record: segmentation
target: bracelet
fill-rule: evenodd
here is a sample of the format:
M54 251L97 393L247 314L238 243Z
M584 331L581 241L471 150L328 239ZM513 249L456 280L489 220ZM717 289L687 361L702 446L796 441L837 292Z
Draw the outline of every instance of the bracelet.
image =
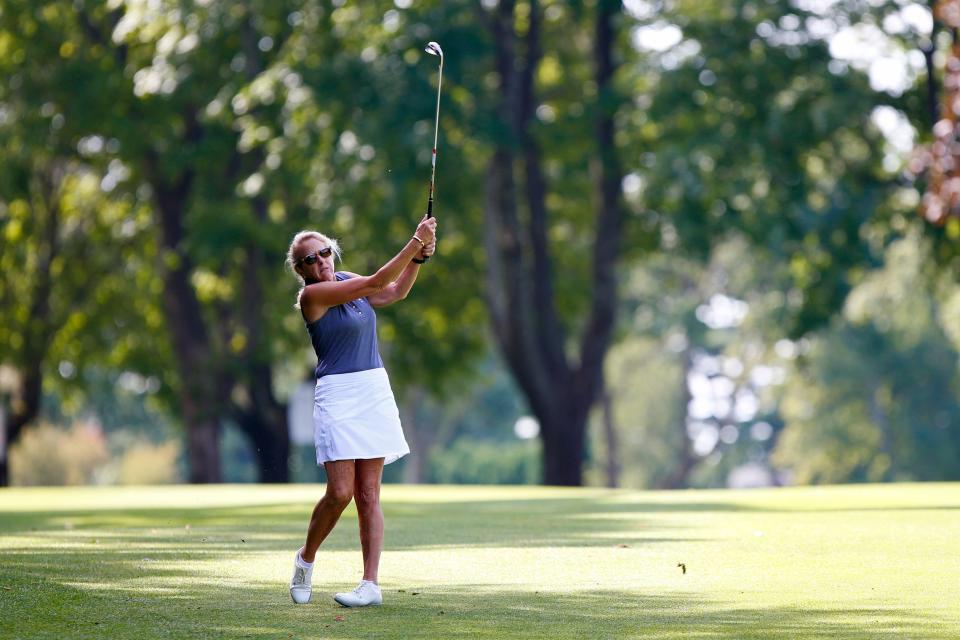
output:
M426 262L425 258L424 260L423 260L415 258L412 258L412 262L416 263L417 264L425 264Z
M420 243L421 247L425 246L425 244L415 233L412 237L412 238Z

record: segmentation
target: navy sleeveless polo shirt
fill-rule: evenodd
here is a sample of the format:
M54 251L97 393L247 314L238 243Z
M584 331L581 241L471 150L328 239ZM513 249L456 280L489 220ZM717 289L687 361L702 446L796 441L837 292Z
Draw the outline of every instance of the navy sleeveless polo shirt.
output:
M357 372L384 367L379 353L376 332L376 316L373 308L365 297L329 308L321 318L311 323L305 323L318 359L315 375L318 379L326 375ZM338 281L348 280L349 276L341 272L336 272L335 276Z

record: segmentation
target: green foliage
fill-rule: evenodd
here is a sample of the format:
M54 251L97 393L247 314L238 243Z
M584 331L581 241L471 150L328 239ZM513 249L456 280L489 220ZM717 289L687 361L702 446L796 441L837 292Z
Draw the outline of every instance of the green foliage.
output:
M157 376L163 372L168 351L157 302L143 293L155 291L159 283L150 261L155 254L150 216L137 195L122 188L131 170L115 157L119 141L89 128L91 121L111 113L92 52L61 32L72 24L74 12L49 6L36 13L30 3L11 3L0 13L0 34L7 52L0 63L9 81L0 88L0 165L0 268L6 276L0 279L0 342L4 343L3 362L15 368L21 381L38 366L47 392L65 396L63 406L74 405L84 395L91 367L128 368ZM12 407L23 406L25 399L13 393Z
M49 194L50 203L29 208L24 200L10 200L5 219L0 219L6 234L0 234L0 269L17 276L0 279L0 339L10 348L4 350L4 360L19 367L40 359L53 388L62 393L76 393L95 383L100 371L87 371L95 367L120 368L128 367L148 375L161 376L168 361L167 346L156 299L143 295L160 284L149 263L154 250L148 235L151 231L148 212L124 199L112 200L98 188L102 178L84 166L71 167ZM32 194L40 201L45 194L36 192Z
M792 470L797 483L825 483L911 479L924 480L960 477L960 375L957 364L960 353L948 338L940 318L953 322L942 301L955 300L957 285L940 277L932 267L929 244L914 233L890 246L885 267L871 274L851 292L843 316L815 337L802 368L791 379L782 409L787 426L776 448L774 461Z
M715 244L705 264L680 253L659 251L634 263L624 283L621 310L624 334L611 351L606 368L606 385L611 397L620 482L624 486L648 487L673 486L723 487L731 471L746 463L765 464L774 434L765 431L779 427L777 412L785 369L791 361L777 353L777 343L784 339L783 319L798 308L784 291L789 285L788 267L755 248L746 237L733 233ZM591 425L595 454L591 461L591 483L606 483L607 447L602 416L596 411ZM764 422L756 436L753 426Z
M49 486L90 484L94 482L96 472L109 458L107 443L102 430L94 423L75 422L68 430L48 423L40 423L26 430L22 436L9 452L11 464L11 484L19 486Z
M167 409L168 403L162 383L157 376L144 377L129 370L123 371L91 364L90 360L80 360L86 364L82 371L73 371L63 364L63 373L55 371L46 381L48 391L44 395L41 416L48 421L59 424L68 423L84 415L94 415L110 441L114 452L132 444L137 438L158 443L164 442L179 435L178 426Z
M637 92L650 108L636 111L630 120L640 140L631 164L639 169L644 189L637 206L663 226L663 247L706 258L712 247L734 232L748 238L755 253L790 266L790 290L801 303L782 322L792 338L823 324L841 304L850 286L850 272L879 259L864 232L884 212L883 203L896 185L877 160L883 157L883 136L870 122L872 108L889 100L870 89L865 75L854 70L829 71L831 58L826 41L802 34L793 42L784 38L780 18L790 13L801 26L811 15L786 0L771 2L679 2L655 17L680 26L685 42L655 57L665 64L676 66L676 71L636 79Z
M23 435L11 448L11 484L19 486L49 486L103 484L137 485L172 484L183 480L182 445L176 438L154 443L144 437L144 433L127 430L114 430L109 432L96 423L77 420L68 428L44 421L26 429Z
M220 435L220 463L223 469L223 481L230 483L251 483L257 481L257 472L255 452L249 442L233 424L227 422Z
M612 348L606 363L606 392L611 395L616 443L615 453L620 470L618 486L633 488L656 487L672 471L681 452L686 433L682 427L686 413L683 397L683 372L680 355L667 349L661 341L648 338L628 337ZM590 426L591 457L585 474L588 485L602 485L606 483L607 440L604 433L603 418L598 408L592 416Z
M123 485L143 485L172 484L182 481L182 475L180 469L181 443L177 441L170 441L157 445L147 442L141 442L127 448L119 462L119 468L116 483Z
M475 443L485 444L480 450L503 447L504 451L514 452L519 443L513 428L518 418L529 414L523 398L502 364L490 353L480 362L475 377L467 384L458 385L455 390L441 397L432 397L416 387L400 399L401 418L412 455L385 469L384 479L394 481L404 479L411 482L443 482L435 471L434 460L446 470L450 470L448 450L454 448L461 452ZM497 477L504 475L498 471Z
M436 483L445 484L534 484L540 482L542 474L540 464L541 452L537 443L532 441L495 442L464 437L453 442L449 447L433 452L429 459L428 481Z

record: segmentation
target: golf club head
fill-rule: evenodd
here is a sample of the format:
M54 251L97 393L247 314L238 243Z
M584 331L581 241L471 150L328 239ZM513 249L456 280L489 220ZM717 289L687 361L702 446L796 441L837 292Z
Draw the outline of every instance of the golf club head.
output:
M443 52L442 49L438 43L431 41L425 46L424 50L428 53L432 55L439 56L442 60L443 56Z

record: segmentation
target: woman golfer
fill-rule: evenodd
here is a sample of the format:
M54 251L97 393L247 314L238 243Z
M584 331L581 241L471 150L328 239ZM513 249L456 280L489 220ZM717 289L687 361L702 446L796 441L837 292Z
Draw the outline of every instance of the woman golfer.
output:
M314 508L303 547L297 552L289 593L296 604L305 604L311 600L311 580L316 552L352 499L356 500L363 560L363 579L353 591L334 595L335 602L348 607L382 604L382 595L378 583L378 567L383 541L383 517L379 501L382 467L410 452L400 425L397 406L378 350L374 309L404 299L416 280L420 265L434 252L436 219L425 216L403 249L371 276L334 271L335 259L341 257L337 241L313 230L297 233L289 248L287 261L303 285L297 300L317 356L314 414L315 442L318 464L323 464L328 478L325 495Z

